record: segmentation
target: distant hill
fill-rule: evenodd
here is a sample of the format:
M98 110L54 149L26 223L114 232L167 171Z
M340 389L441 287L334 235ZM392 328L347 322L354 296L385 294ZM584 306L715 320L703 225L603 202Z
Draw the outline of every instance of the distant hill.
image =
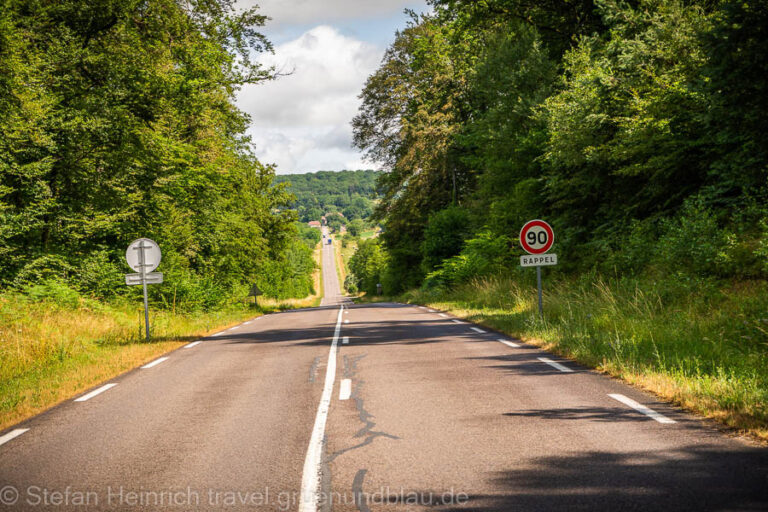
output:
M367 219L372 212L376 193L376 181L380 171L369 170L337 171L320 171L313 173L282 175L276 176L276 182L288 182L291 186L290 190L297 198L294 206L298 211L300 220L305 222L319 219L328 212L341 212L346 219L350 221L358 218Z

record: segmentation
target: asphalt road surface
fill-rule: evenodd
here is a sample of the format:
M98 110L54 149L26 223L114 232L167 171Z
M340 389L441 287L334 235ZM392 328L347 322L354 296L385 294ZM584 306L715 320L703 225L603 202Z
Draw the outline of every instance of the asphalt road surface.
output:
M92 390L0 434L0 510L303 510L367 511L384 510L498 511L559 510L768 510L768 450L722 434L709 425L618 382L514 340L429 309L393 303L350 305L340 294L331 245L323 245L325 299L321 307L264 316L172 352L154 364L128 372Z

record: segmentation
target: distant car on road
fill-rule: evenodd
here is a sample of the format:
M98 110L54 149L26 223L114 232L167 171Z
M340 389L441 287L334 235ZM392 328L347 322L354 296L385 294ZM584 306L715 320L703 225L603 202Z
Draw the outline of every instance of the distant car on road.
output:
M329 237L327 241L327 244L330 245L332 244L332 238Z

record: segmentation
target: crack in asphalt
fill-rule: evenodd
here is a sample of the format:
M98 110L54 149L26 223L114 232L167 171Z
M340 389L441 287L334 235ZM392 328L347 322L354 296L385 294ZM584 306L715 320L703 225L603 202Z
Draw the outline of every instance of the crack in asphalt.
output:
M309 379L308 379L310 383L314 383L316 378L316 375L319 364L322 359L322 356L316 356L309 370Z
M371 444L376 438L383 437L399 441L399 437L385 432L373 430L377 423L371 420L375 417L365 409L364 401L360 394L365 381L357 380L354 385L353 391L350 398L354 400L359 419L363 426L353 437L358 438L365 437L362 442L335 452L324 457L321 482L323 490L330 496L331 484L331 476L330 463L343 454ZM367 470L363 469L357 472L352 487L353 496L359 512L370 512L367 503L362 498L363 494L362 485ZM342 374L344 378L354 378L357 371L357 363L368 354L363 354L352 358L343 355L343 369ZM323 507L323 512L329 512L330 508Z

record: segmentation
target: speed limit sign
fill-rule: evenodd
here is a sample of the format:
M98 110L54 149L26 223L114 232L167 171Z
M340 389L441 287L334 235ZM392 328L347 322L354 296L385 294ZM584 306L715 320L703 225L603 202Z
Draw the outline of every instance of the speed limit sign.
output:
M528 254L520 257L521 267L536 267L537 273L538 308L540 317L543 317L542 266L557 265L557 254L546 254L552 246L554 241L554 233L552 227L546 222L542 220L536 219L527 222L521 229L519 238L521 246Z
M552 246L554 241L554 233L551 227L547 222L538 219L527 222L522 228L520 232L520 242L523 249L530 254L538 255L546 253Z

